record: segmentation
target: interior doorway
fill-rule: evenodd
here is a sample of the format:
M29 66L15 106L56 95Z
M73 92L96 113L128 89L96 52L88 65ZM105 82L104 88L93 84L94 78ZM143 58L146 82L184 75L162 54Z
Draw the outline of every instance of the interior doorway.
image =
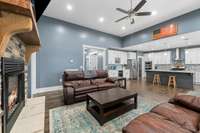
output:
M83 66L84 70L105 70L106 68L106 50L107 49L103 48L96 47L85 45L83 47Z

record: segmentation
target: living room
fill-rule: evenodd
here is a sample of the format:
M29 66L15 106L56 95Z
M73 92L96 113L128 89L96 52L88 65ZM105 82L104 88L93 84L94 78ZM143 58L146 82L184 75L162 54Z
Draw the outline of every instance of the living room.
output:
M0 0L0 36L1 72L1 110L0 110L2 133L79 133L175 133L196 133L200 132L200 55L199 51L200 49L200 0L184 0L180 1L164 0L162 2L158 0L122 0L118 1L110 0L87 0L83 1L73 0L49 0L45 1L33 0L23 0L19 1L15 0Z

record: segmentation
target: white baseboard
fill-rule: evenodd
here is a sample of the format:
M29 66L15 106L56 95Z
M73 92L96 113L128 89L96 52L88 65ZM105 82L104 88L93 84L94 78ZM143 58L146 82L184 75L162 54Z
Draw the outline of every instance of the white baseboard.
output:
M54 91L58 90L62 90L64 88L61 86L54 86L50 87L47 87L34 89L32 92L32 95L35 94L41 93Z

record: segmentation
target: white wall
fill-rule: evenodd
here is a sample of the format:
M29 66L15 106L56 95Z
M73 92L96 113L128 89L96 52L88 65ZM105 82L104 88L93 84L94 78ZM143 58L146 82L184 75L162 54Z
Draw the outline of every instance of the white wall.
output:
M31 56L31 90L33 94L36 90L36 53L33 53Z

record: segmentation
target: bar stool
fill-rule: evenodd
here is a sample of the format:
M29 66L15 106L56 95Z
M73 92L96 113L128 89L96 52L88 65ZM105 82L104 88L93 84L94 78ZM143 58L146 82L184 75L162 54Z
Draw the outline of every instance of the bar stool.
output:
M168 87L173 86L173 88L176 88L176 76L169 76L168 83Z
M160 75L158 74L154 74L153 83L153 85L157 84L160 85Z

